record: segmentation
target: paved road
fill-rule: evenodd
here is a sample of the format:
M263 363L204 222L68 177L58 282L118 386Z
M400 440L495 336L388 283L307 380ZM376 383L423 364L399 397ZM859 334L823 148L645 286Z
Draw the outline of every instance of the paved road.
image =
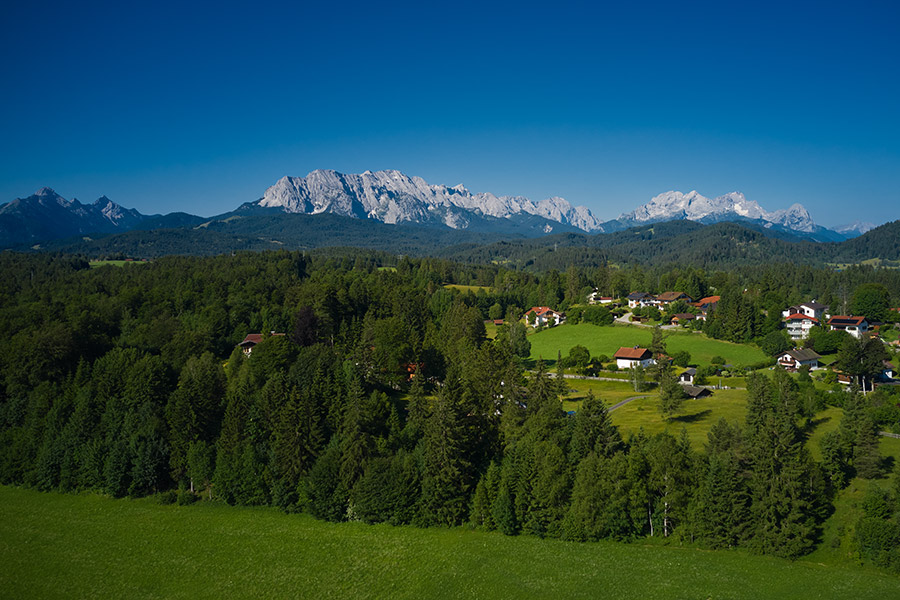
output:
M609 407L607 412L610 412L636 399L650 397L649 395L639 395L637 396L630 397L616 404Z

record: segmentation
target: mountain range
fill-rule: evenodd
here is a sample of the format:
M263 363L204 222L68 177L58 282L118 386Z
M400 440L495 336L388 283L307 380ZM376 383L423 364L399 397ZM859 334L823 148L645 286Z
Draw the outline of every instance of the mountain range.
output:
M785 210L768 211L738 191L710 199L693 190L686 194L676 191L660 194L644 205L611 221L601 222L584 206L574 206L563 198L553 197L535 202L522 196L496 196L490 193L472 193L463 186L432 185L419 177L411 177L395 170L346 174L331 170L316 170L303 177L284 177L268 188L258 200L246 203L231 212L208 219L184 213L164 215L144 215L133 209L126 209L103 196L90 204L65 199L49 188L43 188L31 196L0 205L0 248L26 247L73 236L104 235L129 231L197 227L234 218L288 214L316 215L326 213L395 225L416 225L435 229L499 235L511 238L532 238L554 233L609 233L658 222L685 220L704 224L735 222L777 237L818 241L840 241L859 235L872 228L873 224L855 223L834 231L817 225L803 206L797 203Z

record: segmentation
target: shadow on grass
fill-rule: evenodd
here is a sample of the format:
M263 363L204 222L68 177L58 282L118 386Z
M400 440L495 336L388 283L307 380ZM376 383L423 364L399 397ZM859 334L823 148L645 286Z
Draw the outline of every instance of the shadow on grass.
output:
M712 413L712 409L707 409L693 414L674 417L670 421L688 424L686 423L693 423L703 419Z
M808 429L811 431L815 429L819 426L832 420L832 417L828 416L817 419L810 419L808 422Z

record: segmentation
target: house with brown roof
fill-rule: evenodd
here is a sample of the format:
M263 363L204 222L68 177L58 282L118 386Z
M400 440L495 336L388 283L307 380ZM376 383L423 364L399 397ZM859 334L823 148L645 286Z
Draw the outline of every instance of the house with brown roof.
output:
M777 358L777 364L788 370L793 371L799 370L801 366L809 366L811 370L819 368L819 359L822 357L812 350L808 349L793 349L781 353Z
M698 317L691 313L677 313L672 316L671 320L673 324L685 324L696 319Z
M533 322L534 326L536 327L544 325L553 326L561 324L565 321L565 314L553 310L548 307L543 306L533 307L524 314L527 322L532 323L532 321L529 317L529 315L534 314L535 316Z
M679 376L678 382L684 385L693 385L697 372L696 368L686 368Z
M691 298L682 292L676 291L670 291L660 294L655 298L658 305L665 306L679 300L689 303L693 301Z
M865 317L857 316L852 316L834 315L826 323L832 330L845 331L851 335L858 339L869 330L869 323Z
M629 308L647 307L655 304L655 298L651 294L644 292L633 292L627 296L628 304Z
M614 356L618 368L623 369L633 368L639 366L646 367L656 363L649 349L633 346L635 347L620 347Z
M248 357L251 355L253 348L263 340L265 336L262 334L257 333L255 334L248 334L243 341L237 345L242 349L244 356ZM272 331L269 335L272 336L283 336L286 334Z

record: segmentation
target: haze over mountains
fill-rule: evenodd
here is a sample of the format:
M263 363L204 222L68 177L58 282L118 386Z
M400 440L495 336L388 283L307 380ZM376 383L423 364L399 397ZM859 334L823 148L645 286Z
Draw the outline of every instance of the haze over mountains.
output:
M708 199L694 190L686 194L672 191L658 195L642 206L611 221L601 222L584 206L574 206L563 198L554 197L536 201L520 196L496 196L491 193L472 193L463 186L433 185L418 177L411 177L395 170L346 174L330 170L315 170L305 177L284 177L268 188L259 200L246 203L234 211L208 219L182 213L166 215L144 215L133 209L126 209L105 197L86 205L74 200L66 200L47 187L32 195L0 206L0 247L11 248L79 235L116 233L139 229L190 227L226 218L284 214L319 214L326 213L389 224L407 224L436 228L509 235L517 237L536 237L551 233L580 232L610 233L635 226L675 220L688 220L706 224L730 221L813 241L842 241L873 228L872 224L858 222L835 231L817 225L803 206L797 203L784 210L768 211L738 191Z

